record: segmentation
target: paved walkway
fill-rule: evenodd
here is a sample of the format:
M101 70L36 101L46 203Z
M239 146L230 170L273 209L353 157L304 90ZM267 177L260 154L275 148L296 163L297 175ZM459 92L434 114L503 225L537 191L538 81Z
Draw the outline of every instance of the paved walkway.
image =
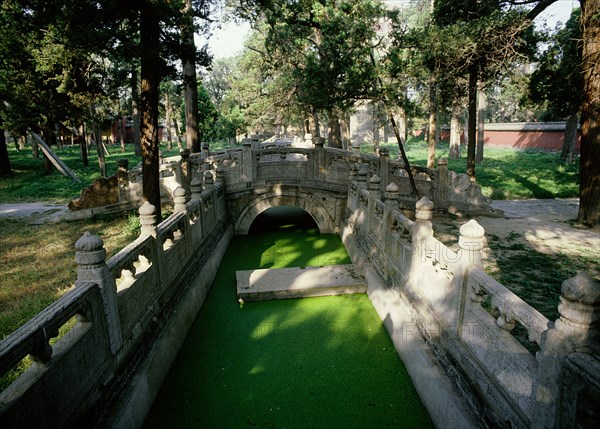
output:
M69 208L64 204L59 205L55 204L35 203L16 203L12 204L0 204L0 217L8 217L20 219L26 218L34 216L37 217L47 217L51 215L57 216L64 215L69 212Z

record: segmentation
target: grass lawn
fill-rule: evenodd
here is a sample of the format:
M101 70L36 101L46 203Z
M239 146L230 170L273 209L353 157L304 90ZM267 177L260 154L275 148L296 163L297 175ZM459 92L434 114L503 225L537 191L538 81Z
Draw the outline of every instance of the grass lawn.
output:
M485 148L485 161L476 168L477 179L485 195L495 199L556 198L578 197L579 164L578 159L572 165L565 165L558 153L552 152L517 150L498 148ZM7 178L0 178L0 203L19 202L44 202L65 203L78 197L81 191L100 175L94 151L89 153L89 167L83 167L79 154L79 148L68 146L53 149L81 179L83 183L79 184L55 171L46 177L43 172L43 159L32 159L30 149L17 152L13 144L9 144L9 155L14 176ZM122 153L119 145L108 145L110 155L106 156L107 175L115 174L117 167L117 161L121 158L129 159L130 169L141 163L141 158L135 156L132 145L128 143L126 152ZM422 166L426 165L427 153L427 145L422 139L411 138L405 146L410 163ZM458 172L466 172L466 157L460 159L449 159L449 168ZM396 160L399 150L396 142L390 142L381 145L390 148L390 157ZM436 152L436 159L448 156L448 145L442 141ZM178 148L168 151L163 144L161 151L165 157L178 154ZM360 147L364 153L372 153L373 147L365 144ZM223 143L210 146L215 150L223 148Z
M126 213L93 218L89 220L54 224L32 225L25 221L6 218L0 218L0 341L72 288L77 277L74 243L88 230L102 238L107 252L107 259L131 242L139 235L139 224L137 215ZM4 389L17 377L20 372L31 364L30 358L25 358L21 365L0 379L0 390Z
M548 152L537 150L517 150L487 146L484 150L484 162L476 166L476 175L478 184L482 187L483 194L493 199L523 199L536 198L541 199L578 197L579 181L579 158L575 157L575 162L570 165L566 165L558 152ZM405 147L409 161L416 165L425 166L427 162L428 144L421 139L410 138ZM466 157L464 153L461 159L449 159L448 168L460 173L466 173ZM397 159L399 150L396 142L388 142L380 146L390 148L390 159ZM448 157L448 145L445 141L436 148L436 160L442 157ZM366 153L373 153L373 145L362 145L360 150Z

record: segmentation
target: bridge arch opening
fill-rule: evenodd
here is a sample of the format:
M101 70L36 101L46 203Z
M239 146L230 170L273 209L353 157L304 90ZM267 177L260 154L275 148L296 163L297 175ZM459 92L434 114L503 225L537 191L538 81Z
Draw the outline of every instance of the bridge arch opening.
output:
M322 200L327 200L324 198L320 200L311 195L299 195L297 190L294 192L274 192L264 194L249 202L245 202L242 208L238 213L234 231L238 235L244 235L248 234L251 225L256 217L267 210L271 208L286 206L295 207L309 214L316 223L320 233L336 233L335 223L330 211L324 205Z
M268 208L256 216L252 222L248 231L249 235L272 232L281 230L290 231L306 230L308 231L313 230L319 231L319 228L314 218L306 211L299 207L285 205Z

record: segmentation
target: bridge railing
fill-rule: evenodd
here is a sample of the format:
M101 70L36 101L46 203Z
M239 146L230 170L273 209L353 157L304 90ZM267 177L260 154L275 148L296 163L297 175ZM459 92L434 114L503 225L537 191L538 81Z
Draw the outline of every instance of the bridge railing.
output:
M128 404L130 400L115 401L118 396L128 393L125 389L141 365L153 356L164 356L150 351L159 347L161 336L165 336L168 347L167 355L176 353L171 324L183 323L188 325L177 331L181 341L207 293L231 234L224 203L223 183L212 183L208 177L205 186L190 194L180 187L173 192L174 213L157 226L155 208L146 202L140 209L141 235L106 262L103 242L99 237L86 233L76 244L76 260L78 264L78 277L74 288L0 343L0 374L5 375L29 355L35 362L0 394L0 422L2 427L85 427L89 421L98 421L109 408ZM148 408L161 383L160 377L142 389L149 398L133 398ZM174 311L179 315L173 322Z
M343 233L343 238L355 264L371 267L382 281L383 289L370 289L369 293L382 318L391 321L387 326L393 339L406 342L413 336L426 339L438 361L483 421L493 421L493 425L519 427L559 427L561 399L581 402L583 397L575 398L571 390L564 394L561 382L568 356L583 346L598 353L600 349L592 314L599 316L600 286L585 275L564 282L559 309L562 318L553 323L531 306L483 271L481 260L484 229L472 219L460 228L459 249L452 250L435 238L432 223L433 202L424 197L416 204L415 221L408 219L398 204L399 186L392 182L382 194L378 175L368 179L362 171L357 173L349 185L348 204L346 213L347 225ZM402 322L406 309L392 305L399 300L409 306L412 317L409 322ZM600 379L600 373L589 368L589 375L582 369L579 378ZM589 390L592 382L583 387L579 383L579 391ZM561 405L568 411L576 405L572 401L570 406Z

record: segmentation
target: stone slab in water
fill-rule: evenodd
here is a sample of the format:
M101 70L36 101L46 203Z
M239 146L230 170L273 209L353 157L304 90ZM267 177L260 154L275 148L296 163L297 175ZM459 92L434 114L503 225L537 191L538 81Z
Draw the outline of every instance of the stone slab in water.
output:
M367 286L365 278L353 264L316 267L307 267L272 269L259 269L236 272L238 297L246 301L256 301L319 296L361 293L366 293Z

